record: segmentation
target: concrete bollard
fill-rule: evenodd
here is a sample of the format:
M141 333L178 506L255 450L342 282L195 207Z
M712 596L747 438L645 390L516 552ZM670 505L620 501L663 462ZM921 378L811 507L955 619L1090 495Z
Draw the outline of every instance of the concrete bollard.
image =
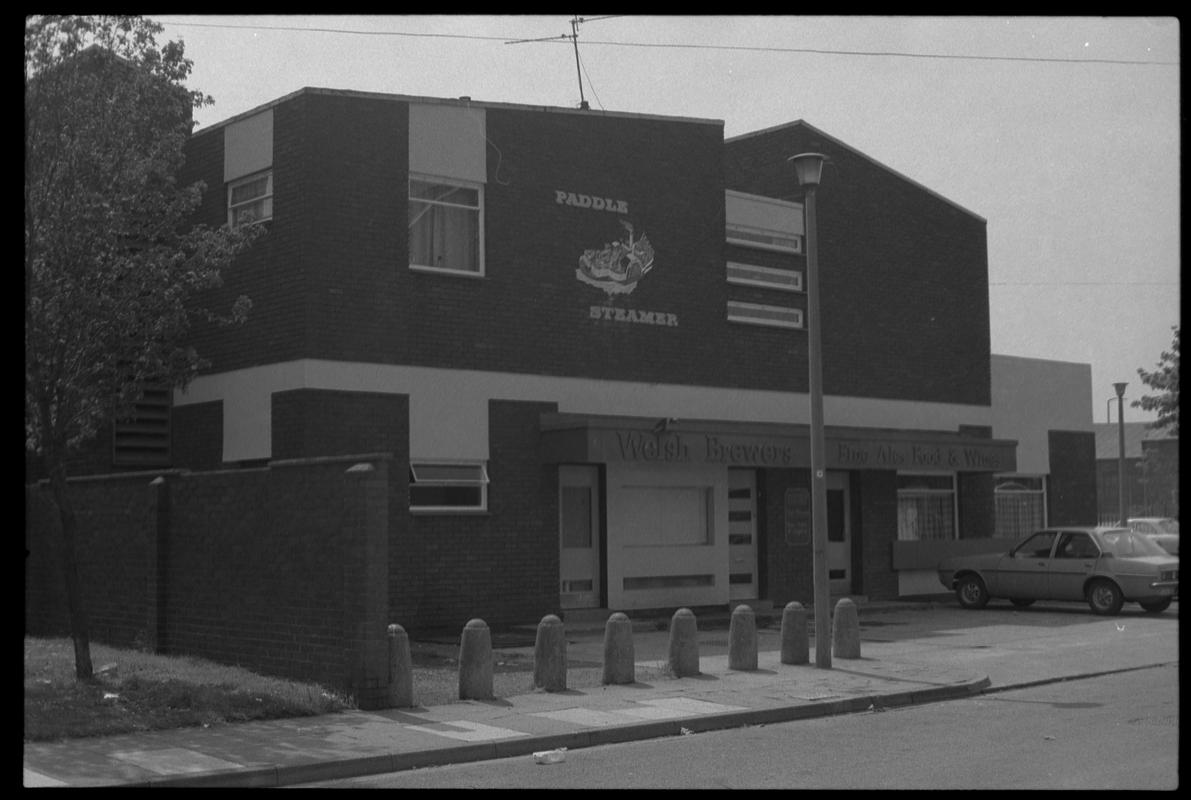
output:
M621 612L615 612L608 619L605 627L602 684L630 684L635 682L635 663L632 624L627 615Z
M781 663L796 665L809 663L809 643L806 611L798 601L791 601L784 607L781 626Z
M677 678L700 675L697 630L697 621L692 611L687 608L680 608L674 614L671 621L669 639L668 669L671 675Z
M567 664L565 631L563 623L558 616L550 614L543 617L538 626L536 635L534 661L534 686L549 692L558 692L565 691L567 687Z
M462 633L459 662L459 696L460 700L473 699L493 699L493 656L491 646L491 636L487 624L481 619L472 619L466 624Z
M735 670L750 671L758 669L758 649L755 619L755 612L747 605L743 604L736 607L731 614L729 637L729 668Z
M405 708L414 706L412 663L408 635L401 625L391 624L387 628L389 651L389 670L388 707Z
M839 600L835 608L832 632L832 652L835 657L846 659L857 659L861 658L858 612L856 605L849 597Z

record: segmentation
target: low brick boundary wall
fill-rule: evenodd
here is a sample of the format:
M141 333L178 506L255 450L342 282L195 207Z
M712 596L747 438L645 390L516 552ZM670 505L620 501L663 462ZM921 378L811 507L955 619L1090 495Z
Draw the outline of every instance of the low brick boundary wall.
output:
M113 645L142 647L164 653L194 655L272 675L316 682L352 693L365 708L388 689L389 543L389 456L368 455L273 462L264 468L195 473L174 471L71 480L70 487L79 522L78 562L92 639ZM26 635L67 636L69 629L60 570L59 528L47 485L26 486Z

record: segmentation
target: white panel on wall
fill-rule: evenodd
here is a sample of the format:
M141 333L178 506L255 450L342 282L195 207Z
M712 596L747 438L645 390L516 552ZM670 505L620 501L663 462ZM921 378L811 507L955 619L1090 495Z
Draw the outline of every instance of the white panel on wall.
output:
M227 182L271 167L273 160L273 110L269 109L260 113L233 123L224 128L224 181Z
M804 231L803 208L801 204L729 190L725 194L725 221L728 226L739 226L793 236L802 236Z
M486 115L484 109L450 105L410 103L409 112L409 170L414 172L481 183L486 182Z
M1093 418L1090 364L992 354L990 358L993 437L1018 440L1017 472L1021 474L1049 474L1048 432L1052 430L1093 432Z
M325 361L311 359L201 376L192 381L185 392L176 390L174 402L179 406L218 400L224 401L225 460L270 457L270 396L275 392L305 388L407 394L410 398L410 447L414 457L477 460L488 459L488 402L490 398L558 403L558 412L695 419L807 424L809 405L804 394L677 385L404 366ZM829 396L824 398L825 424L860 427L952 430L961 425L992 425L990 407ZM1007 433L993 426L996 437L1020 438ZM1018 454L1019 471L1026 471Z

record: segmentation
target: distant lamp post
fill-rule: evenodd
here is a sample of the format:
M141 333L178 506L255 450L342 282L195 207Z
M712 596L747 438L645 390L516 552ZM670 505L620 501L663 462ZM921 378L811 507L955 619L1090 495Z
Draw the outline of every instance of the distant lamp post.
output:
M1118 502L1120 526L1127 526L1125 477L1126 471L1125 438L1123 418L1123 400L1127 382L1119 382L1113 384L1116 395L1118 407Z
M795 168L800 185L804 188L805 229L807 266L807 316L809 369L812 550L816 667L831 669L831 620L829 578L827 559L827 498L825 474L825 440L823 414L822 371L822 354L817 246L816 191L820 182L825 156L818 153L803 153L788 158Z

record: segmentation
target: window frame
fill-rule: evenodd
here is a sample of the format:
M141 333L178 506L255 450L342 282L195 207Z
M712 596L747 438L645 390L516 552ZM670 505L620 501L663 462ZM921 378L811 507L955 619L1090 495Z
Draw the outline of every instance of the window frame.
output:
M725 222L725 240L730 244L774 252L800 255L804 254L803 234L789 234L739 223Z
M273 208L274 188L273 171L271 167L227 182L227 217L229 227L234 229L244 226L259 224L273 220ZM267 177L265 193L233 204L233 193L235 189L259 180ZM267 215L237 224L235 219L236 211L258 203L266 204L268 211Z
M895 480L899 484L896 489L898 523L897 540L930 542L943 541L957 541L961 539L958 516L958 493L955 473L927 472L908 472L898 471ZM951 536L943 539L929 539L904 537L901 525L901 502L904 497L926 498L950 496L950 520ZM948 479L951 488L911 487L903 488L900 484L902 478L919 478Z
M729 299L726 303L726 318L727 322L764 327L772 327L793 330L805 330L805 315L800 308L733 300ZM780 317L788 317L791 319L784 319Z
M410 172L407 181L407 221L406 234L408 267L411 271L471 278L482 278L486 276L485 242L485 185L474 181L422 173ZM413 224L409 220L409 210L413 203L421 203L438 207L475 211L477 223L476 270L471 270L422 264L413 262L411 243L413 237L410 233ZM432 185L448 186L476 192L476 207L412 196L412 184L415 182Z
M483 513L488 511L488 485L490 481L486 461L470 460L411 459L409 465L409 485L408 506L411 513L419 514L426 513L449 514ZM474 504L428 504L420 505L415 502L414 492L417 487L435 489L464 487L479 488L479 501ZM433 472L435 467L448 467L471 468L475 477L431 477L426 474L426 470ZM423 471L423 477L419 478L418 471Z
M1038 530L1048 528L1047 490L1047 475L1029 475L1013 473L994 474L994 537L1018 539L1029 535ZM1036 498L1040 504L1041 516L1039 522L1026 525L1024 530L1012 532L1002 532L1008 525L1002 525L1000 500L1010 498ZM1038 488L1031 488L1026 482L1038 482Z
M790 293L805 293L802 271L795 269L785 269L758 265L739 261L727 260L726 265L726 280L728 284L756 287Z

